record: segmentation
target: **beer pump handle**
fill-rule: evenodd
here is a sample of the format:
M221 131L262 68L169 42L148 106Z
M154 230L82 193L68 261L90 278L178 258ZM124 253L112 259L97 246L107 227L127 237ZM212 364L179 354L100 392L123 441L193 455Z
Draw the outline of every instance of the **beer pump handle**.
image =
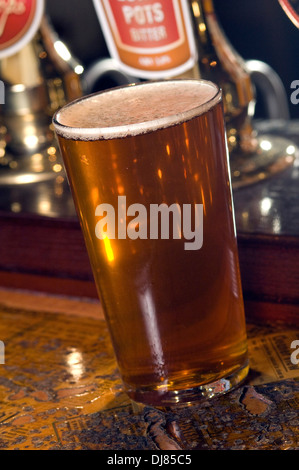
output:
M299 27L299 1L297 0L278 0L281 6L289 18L298 29Z
M83 89L85 94L88 94L99 91L106 88L111 88L115 86L119 86L127 84L136 83L140 81L138 78L128 74L119 68L118 62L114 58L106 57L108 58L101 59L95 62L89 67L85 71L82 79L82 83Z
M22 37L22 31L17 31L13 19L9 15L5 27L6 37L11 36L9 44L0 43L0 77L4 93L4 98L1 105L0 124L0 184L5 185L25 184L55 179L64 174L57 143L52 126L52 117L55 111L69 101L82 96L81 75L84 70L83 66L74 58L66 45L62 42L54 31L44 11L40 12L43 1L39 0L37 4L38 11L27 11L34 2L25 2L21 17L26 22L31 18L35 18L35 30L30 37ZM15 44L11 45L14 41L14 34L16 34ZM34 27L30 24L27 29Z

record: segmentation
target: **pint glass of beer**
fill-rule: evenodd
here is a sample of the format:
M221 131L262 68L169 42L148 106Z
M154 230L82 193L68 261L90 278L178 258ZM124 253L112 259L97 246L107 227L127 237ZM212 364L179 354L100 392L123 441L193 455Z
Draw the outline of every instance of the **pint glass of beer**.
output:
M124 387L129 397L138 402L155 406L168 406L205 399L227 391L239 384L246 377L248 370L246 332L228 164L221 92L217 86L208 81L179 79L143 83L116 88L81 98L61 109L53 118L74 200L84 236L98 292L105 314Z

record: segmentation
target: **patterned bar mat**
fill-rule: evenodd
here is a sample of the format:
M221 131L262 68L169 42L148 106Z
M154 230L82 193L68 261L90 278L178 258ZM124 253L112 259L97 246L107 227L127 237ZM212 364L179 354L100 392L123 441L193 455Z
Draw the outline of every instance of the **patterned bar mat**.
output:
M174 410L159 410L138 405L129 401L123 392L105 322L100 318L67 314L52 308L51 312L16 307L0 304L0 339L2 346L2 362L0 354L0 449L19 450L33 449L44 450L105 450L181 450L204 449L299 449L299 428L298 424L299 406L299 369L296 350L294 341L299 340L299 329L273 329L248 326L251 372L247 381L243 386L228 394L200 405Z

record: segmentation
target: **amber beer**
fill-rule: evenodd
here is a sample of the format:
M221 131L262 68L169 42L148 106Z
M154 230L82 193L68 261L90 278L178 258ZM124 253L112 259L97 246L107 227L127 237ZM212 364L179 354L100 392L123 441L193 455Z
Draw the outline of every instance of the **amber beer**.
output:
M209 82L193 80L173 80L158 82L149 82L110 90L75 101L56 114L54 122L78 214L80 219L98 291L105 313L123 382L128 395L135 400L153 405L167 405L194 400L225 392L240 383L248 371L246 333L229 176L221 93L215 85ZM180 239L169 230L169 237L151 237L151 206L162 204L170 207L173 203L183 208L202 207L203 244L187 249L183 231ZM115 236L109 237L108 224L112 223L108 217L102 226L103 236L99 236L96 229L107 214L97 212L99 207L113 207L115 211ZM139 217L131 208L144 207L148 218ZM126 202L127 212L119 204L120 200ZM137 235L132 238L132 224Z

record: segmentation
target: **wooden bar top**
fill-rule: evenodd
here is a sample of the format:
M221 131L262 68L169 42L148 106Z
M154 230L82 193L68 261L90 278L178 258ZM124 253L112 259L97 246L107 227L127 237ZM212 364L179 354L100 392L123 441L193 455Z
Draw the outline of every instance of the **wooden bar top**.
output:
M0 289L0 337L5 346L5 363L0 365L0 450L182 450L274 450L299 449L298 413L299 409L299 367L291 362L291 342L299 338L299 328L276 327L272 329L248 324L249 347L251 370L248 378L244 384L228 394L197 405L162 410L136 404L129 400L123 391L106 326L99 302L91 299L70 298L39 293Z

